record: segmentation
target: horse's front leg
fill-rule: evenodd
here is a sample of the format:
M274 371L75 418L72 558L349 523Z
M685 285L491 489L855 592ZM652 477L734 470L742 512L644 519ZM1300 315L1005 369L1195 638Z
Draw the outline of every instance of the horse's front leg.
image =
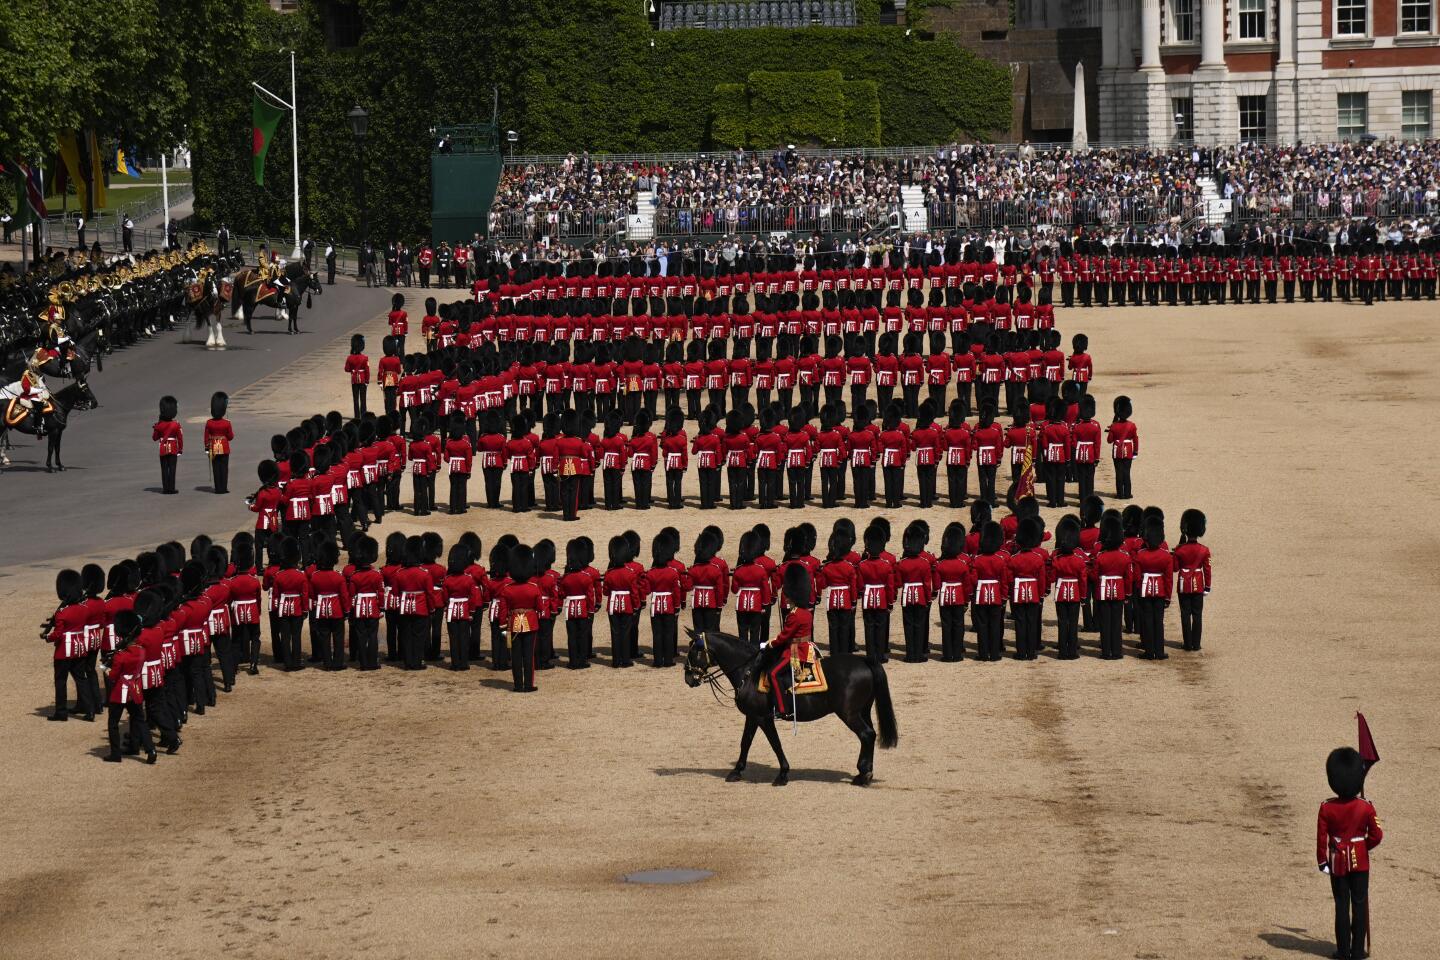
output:
M777 759L780 769L773 782L773 786L782 786L788 784L788 777L789 765L783 751L780 736L772 719L765 719L760 725Z
M742 736L740 755L733 769L726 777L727 782L737 782L743 779L742 775L747 763L748 756L758 725L756 720L752 717L746 715L745 726Z
M55 470L62 472L66 469L61 459L61 444L62 430L58 429L54 429L50 434L48 438L47 461L47 466L49 463L52 452L53 454Z

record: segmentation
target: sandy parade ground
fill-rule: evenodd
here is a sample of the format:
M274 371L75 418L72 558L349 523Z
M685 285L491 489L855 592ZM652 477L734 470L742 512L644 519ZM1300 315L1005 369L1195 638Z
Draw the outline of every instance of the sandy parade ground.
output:
M1080 662L1055 661L1053 605L1039 662L888 664L901 743L876 755L876 783L850 787L858 743L834 718L783 732L792 783L775 790L770 750L757 743L746 783L725 784L742 728L738 712L683 684L680 669L611 670L605 618L595 621L600 658L592 670L542 672L536 696L511 695L508 676L489 669L284 674L267 666L186 728L184 749L155 766L102 764L104 724L50 724L51 658L36 629L54 608L54 564L0 568L0 726L11 760L0 782L0 958L70 958L120 950L164 957L852 957L1278 958L1331 953L1330 896L1312 855L1327 750L1355 740L1354 711L1367 713L1383 759L1368 781L1387 833L1371 883L1375 957L1435 957L1440 946L1440 724L1436 718L1440 479L1434 470L1440 359L1436 304L1059 310L1059 329L1090 335L1102 423L1114 394L1131 395L1142 439L1134 502L1163 506L1172 545L1184 507L1205 509L1216 570L1201 654L1179 651L1178 604L1168 612L1169 661L1099 661L1090 633ZM840 510L703 511L687 509L587 513L574 525L545 514L391 515L372 533L476 530L487 548L504 531L526 540L591 535L602 557L607 537L634 526L646 545L663 524L681 530L684 559L703 524L720 524L732 559L741 531L763 519L775 533L809 519L825 538ZM163 539L229 535L250 522L240 498L252 489L259 439L234 458L234 525L220 530L171 529L149 496L127 508L148 512L130 549L65 561L109 563ZM337 345L330 364L306 363L294 416L350 405ZM622 883L625 872L665 867L710 869L714 877L686 887ZM275 405L277 377L235 394L235 405ZM935 550L950 510L926 510ZM916 506L891 514L897 541ZM1108 462L1097 485L1113 491Z

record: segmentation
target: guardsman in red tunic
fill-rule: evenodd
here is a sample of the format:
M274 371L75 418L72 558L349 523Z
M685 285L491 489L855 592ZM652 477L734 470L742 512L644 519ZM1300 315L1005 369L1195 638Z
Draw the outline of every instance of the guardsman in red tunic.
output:
M528 546L518 545L511 552L509 568L512 581L501 589L497 597L497 614L509 640L513 690L517 692L535 692L536 641L540 626L540 609L544 599L542 588L535 577L533 551Z
M803 564L792 564L785 569L783 588L788 610L780 631L775 638L762 646L763 655L756 671L769 670L771 688L776 698L776 718L789 718L784 692L790 686L793 670L790 660L802 657L806 651L799 646L813 644L813 590L811 572Z
M205 424L203 432L203 442L210 461L214 494L228 494L228 468L234 433L231 423L225 416L228 406L228 396L223 392L215 392L211 399L211 418Z
M686 594L688 569L682 566L677 568L674 563L674 543L669 535L663 532L654 538L652 545L652 566L642 573L642 589L648 599L651 624L653 667L674 666L678 651L678 616Z
M315 568L310 572L312 661L320 663L325 670L344 670L346 665L344 629L346 618L350 610L349 586L343 574L336 569L339 561L339 550L333 542L324 542L317 547Z
M405 301L404 295L397 292L392 297L392 310L388 313L387 318L391 336L395 338L395 356L401 357L405 356L405 338L408 333L408 313L403 309Z
M888 660L891 615L898 584L895 561L885 549L889 528L872 525L863 536L865 550L857 567L857 574L866 655L882 663Z
M930 605L935 593L934 560L925 549L929 535L928 526L922 521L917 520L908 525L902 537L903 555L895 562L895 575L902 612L902 626L905 643L905 662L918 663L928 660Z
M1059 509L1064 506L1066 473L1072 460L1073 451L1071 429L1065 418L1065 403L1060 397L1052 396L1047 401L1046 421L1039 431L1038 442L1043 463L1048 506Z
M378 543L366 534L353 540L350 551L351 563L344 572L349 603L349 622L351 649L361 671L379 670L378 651L378 629L384 606L386 590L383 574L372 566L378 558Z
M100 704L91 703L92 690L85 677L91 640L94 632L87 629L92 614L85 601L82 577L78 571L66 569L57 574L56 591L60 603L56 611L43 627L43 638L54 646L53 663L55 698L55 709L49 719L56 721L68 720L67 678L73 679L76 689L77 712L87 721L93 721Z
M633 624L644 596L639 576L629 565L632 557L628 541L624 536L611 537L608 550L609 564L602 582L603 597L609 619L613 667L628 667L633 665L629 640Z
M368 356L364 354L365 346L364 336L355 333L351 339L351 350L344 363L344 369L351 385L352 405L355 419L359 419L366 411L366 395L371 376Z
M1145 649L1141 656L1145 659L1160 660L1169 658L1164 647L1164 613L1169 604L1173 590L1174 572L1174 557L1164 545L1163 521L1159 516L1147 516L1142 527L1144 546L1133 555L1138 592L1136 607L1137 624Z
M948 524L942 536L940 557L934 563L935 592L940 608L942 662L956 662L964 659L964 617L974 584L974 578L969 557L965 553L966 533L964 525L958 521Z
M1139 454L1138 431L1135 424L1130 420L1133 410L1130 399L1124 395L1115 397L1113 403L1114 419L1106 431L1106 439L1110 445L1116 480L1116 498L1129 500L1133 495L1131 480L1131 466Z
M178 403L174 397L169 395L161 397L159 405L159 417L152 430L152 440L158 444L163 494L176 494L176 470L179 456L183 453L183 430L178 420Z
M1088 595L1089 579L1089 564L1085 552L1080 549L1080 523L1072 516L1067 516L1056 526L1056 549L1051 561L1058 627L1058 658L1066 660L1079 659L1079 619L1082 604Z
M831 655L855 653L855 633L854 612L858 601L859 585L856 556L852 553L854 538L853 524L843 528L838 524L830 536L827 555L820 567L815 582L827 612L829 651Z
M1134 586L1134 569L1132 556L1122 548L1124 537L1120 519L1112 514L1101 518L1098 552L1093 563L1093 581L1095 585L1095 606L1099 627L1102 659L1122 659L1122 635L1124 608Z
M1206 518L1203 512L1192 508L1184 511L1180 520L1181 540L1173 551L1179 597L1183 647L1187 651L1201 650L1204 600L1211 590L1212 576L1210 551L1199 541L1206 533Z
M146 651L137 641L141 631L140 617L129 609L118 614L115 625L117 645L109 660L107 684L108 688L108 735L110 750L103 760L114 763L122 760L119 722L122 715L128 715L132 753L144 749L147 764L157 762L157 754L143 707L142 676L145 668Z
M1037 658L1040 645L1041 608L1050 585L1050 564L1048 555L1040 545L1043 537L1043 528L1038 518L1026 516L1018 524L1015 536L1016 552L1008 560L1010 587L1009 596L1015 627L1015 660L1033 660Z
M1383 833L1374 805L1361 795L1369 763L1354 748L1342 747L1331 752L1326 761L1327 781L1336 795L1321 804L1317 819L1317 861L1320 872L1329 875L1335 906L1336 957L1357 960L1368 956L1370 851L1382 843Z

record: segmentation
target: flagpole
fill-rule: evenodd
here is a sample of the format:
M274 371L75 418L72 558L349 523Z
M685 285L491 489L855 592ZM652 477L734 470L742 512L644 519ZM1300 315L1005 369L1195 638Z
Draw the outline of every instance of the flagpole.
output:
M168 177L166 149L162 148L160 152L160 160L162 179L162 205L164 210L161 249L164 249L169 235Z
M298 151L298 100L296 78L295 53L293 48L290 52L291 66L292 92L291 110L292 116L292 161L294 204L294 227L295 235L294 248L291 255L292 260L300 260L301 254Z

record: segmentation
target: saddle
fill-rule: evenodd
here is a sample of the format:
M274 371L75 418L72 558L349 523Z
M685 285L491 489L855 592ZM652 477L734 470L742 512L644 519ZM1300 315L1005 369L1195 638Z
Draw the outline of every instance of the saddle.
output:
M790 650L790 659L794 677L792 696L797 696L828 692L828 684L822 666L820 653L813 643L806 641L799 641L792 644ZM762 668L757 679L757 688L762 694L771 692L769 670Z

